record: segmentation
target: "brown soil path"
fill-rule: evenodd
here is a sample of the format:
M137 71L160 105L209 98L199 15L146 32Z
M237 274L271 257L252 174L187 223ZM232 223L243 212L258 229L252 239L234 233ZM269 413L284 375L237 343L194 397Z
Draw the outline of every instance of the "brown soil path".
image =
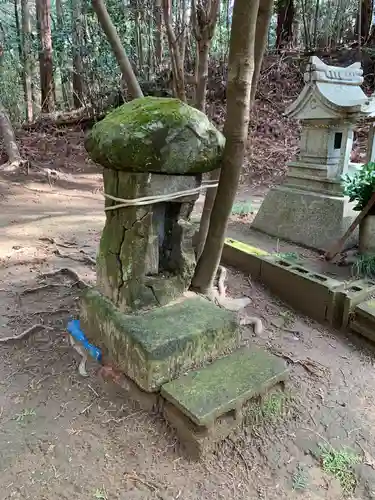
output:
M68 318L77 313L78 289L70 279L60 276L42 279L39 274L65 267L72 267L87 281L95 282L95 269L91 262L95 255L104 218L100 173L81 173L64 182L50 183L31 182L29 177L16 180L4 177L0 182L0 336L14 335L35 324L42 323L50 328L14 345L0 345L0 499L82 499L127 500L160 498L167 499L267 499L342 499L343 493L337 480L323 471L317 453L318 445L349 446L363 459L365 449L367 465L358 465L356 499L375 498L375 462L371 457L375 448L375 373L373 352L369 346L353 337L345 337L294 313L246 277L232 271L229 281L229 291L233 296L246 294L253 300L247 311L261 317L264 323L264 332L256 338L248 328L243 330L243 343L254 342L291 361L291 379L287 389L288 399L269 406L267 412L256 416L257 423L237 439L225 441L216 454L202 463L194 464L184 458L174 434L157 415L150 415L138 410L112 385L102 382L95 376L96 364L90 366L90 379L81 379L78 374L76 353L69 347L64 334Z

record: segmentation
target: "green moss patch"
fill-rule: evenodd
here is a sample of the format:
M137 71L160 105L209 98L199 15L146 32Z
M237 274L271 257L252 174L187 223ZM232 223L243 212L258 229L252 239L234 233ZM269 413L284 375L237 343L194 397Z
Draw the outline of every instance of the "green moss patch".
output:
M149 172L171 174L195 174L211 171L218 167L225 142L224 137L208 119L205 114L174 98L164 98L147 97L136 99L123 105L107 115L104 119L95 125L86 139L85 146L91 158L98 163L108 168L132 172Z

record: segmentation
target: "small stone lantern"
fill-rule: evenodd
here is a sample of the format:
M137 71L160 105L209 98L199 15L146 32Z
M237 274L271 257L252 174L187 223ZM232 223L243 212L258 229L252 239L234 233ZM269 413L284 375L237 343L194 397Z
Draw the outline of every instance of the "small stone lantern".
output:
M370 115L374 107L374 100L366 96L360 87L363 81L360 63L356 63L346 68L328 66L316 57L311 57L304 76L305 86L298 98L286 111L287 116L300 120L302 128L298 157L290 163L285 182L281 185L271 189L264 200L251 227L277 237L320 250L326 250L332 242L342 236L356 215L347 199L343 194L342 183L342 175L348 172L353 139L353 130L358 119ZM347 241L347 245L353 245L353 238Z

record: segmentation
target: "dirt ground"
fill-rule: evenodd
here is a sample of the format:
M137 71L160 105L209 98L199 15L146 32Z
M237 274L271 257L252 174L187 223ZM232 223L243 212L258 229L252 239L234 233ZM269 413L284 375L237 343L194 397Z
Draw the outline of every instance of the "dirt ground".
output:
M89 379L80 378L77 371L77 354L68 345L65 332L68 319L76 315L79 290L74 280L60 274L49 277L44 274L66 267L73 268L87 283L95 282L94 259L104 219L100 172L81 155L80 136L62 137L59 147L46 141L44 160L36 158L29 175L2 174L0 181L0 338L17 334L35 324L43 324L46 329L14 344L0 344L0 499L100 499L104 500L169 499L266 499L342 499L344 494L337 478L343 470L339 463L335 476L324 471L321 447L337 450L347 446L355 452L362 463L355 466L355 499L375 499L375 390L374 350L363 341L328 329L290 310L249 278L231 270L227 289L234 296L248 295L252 301L246 312L262 319L265 330L257 337L249 328L242 328L243 343L258 344L289 361L291 374L282 403L269 406L244 433L223 443L215 454L200 463L190 463L181 452L176 436L157 415L150 415L134 407L114 385L101 381L96 375L97 366L91 361ZM261 192L242 192L258 201ZM35 142L35 151L40 150L42 140Z

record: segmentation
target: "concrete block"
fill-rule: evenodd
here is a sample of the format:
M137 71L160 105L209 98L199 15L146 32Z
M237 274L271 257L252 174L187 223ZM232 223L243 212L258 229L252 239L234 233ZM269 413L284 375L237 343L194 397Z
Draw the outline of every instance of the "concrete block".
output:
M243 424L243 418L242 413L235 410L230 411L216 420L214 424L208 427L197 425L182 412L172 404L164 400L163 409L163 415L171 427L175 430L179 440L189 458L194 460L198 460L214 449L216 445L241 428Z
M211 365L201 370L189 374L171 383L167 384L162 388L164 417L175 430L182 444L190 458L197 459L201 458L221 441L248 424L253 407L259 411L261 396L267 397L268 391L283 385L288 373L285 363L261 349L254 347L250 349L241 349L229 356L216 361Z
M336 291L342 284L341 282L317 273L303 265L299 265L275 256L262 257L260 281L281 299L289 305L316 320L322 322L331 322L335 314L336 301L338 297Z
M250 275L254 280L259 280L262 258L264 256L269 255L268 252L258 248L247 245L239 241L230 238L226 238L222 254L222 263L228 266L232 266Z
M334 320L330 323L335 327L345 329L349 326L350 318L354 311L357 305L369 299L375 292L375 281L364 279L359 280L354 280L348 283L346 283L336 289L337 294L336 305L336 310Z
M375 342L375 299L371 299L356 306L354 310L354 314L352 314L349 320L349 325L350 329L374 342Z
M237 347L239 341L238 326L235 313L226 310L199 296L190 297L169 305L134 315L122 314L111 301L92 288L83 295L81 302L81 324L83 330L92 343L102 348L105 354L118 369L137 383L140 388L147 392L157 391L164 383L174 379L189 370L202 366L207 362L222 356Z

